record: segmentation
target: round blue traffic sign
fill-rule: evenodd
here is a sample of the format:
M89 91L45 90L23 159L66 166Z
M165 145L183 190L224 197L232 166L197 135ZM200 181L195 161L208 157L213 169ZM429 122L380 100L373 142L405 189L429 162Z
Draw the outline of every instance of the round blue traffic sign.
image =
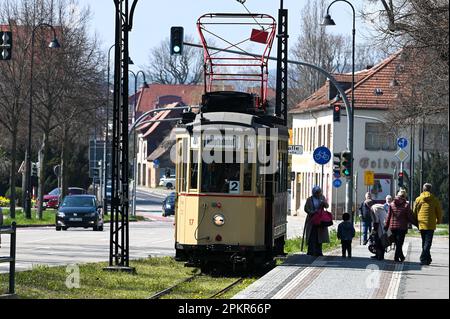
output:
M407 139L402 137L401 139L400 137L397 141L397 145L402 149L406 148L408 144L408 140Z
M342 181L339 179L335 179L333 182L333 186L336 188L338 188L342 185Z
M324 165L328 163L330 161L331 157L331 153L329 149L326 147L322 146L320 147L319 147L314 150L313 157L315 162L320 165Z

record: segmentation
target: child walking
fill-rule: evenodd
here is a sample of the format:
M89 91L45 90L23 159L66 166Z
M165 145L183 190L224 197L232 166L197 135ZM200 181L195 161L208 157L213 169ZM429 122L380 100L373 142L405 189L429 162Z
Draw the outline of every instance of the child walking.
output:
M350 257L351 259L351 251L352 239L354 238L355 234L355 230L353 224L350 220L350 216L348 213L344 213L343 216L343 222L341 222L338 226L337 238L341 240L342 248L342 257L345 258L347 253L349 259Z

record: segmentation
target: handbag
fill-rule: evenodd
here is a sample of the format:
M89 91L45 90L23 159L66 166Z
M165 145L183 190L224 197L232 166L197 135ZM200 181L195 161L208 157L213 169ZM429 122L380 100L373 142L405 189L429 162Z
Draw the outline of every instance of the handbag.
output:
M389 229L381 236L380 240L383 247L383 248L387 248L387 247L391 246L394 241L394 237L391 230Z
M316 226L327 227L333 225L333 217L331 213L322 208L313 214L311 221L312 225Z

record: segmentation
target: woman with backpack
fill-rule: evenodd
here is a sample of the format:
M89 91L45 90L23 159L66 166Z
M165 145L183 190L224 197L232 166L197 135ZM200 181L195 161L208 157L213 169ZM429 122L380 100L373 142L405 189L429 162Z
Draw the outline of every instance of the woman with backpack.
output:
M398 193L394 200L390 205L388 209L388 216L387 216L384 229L386 230L390 229L394 238L395 245L396 247L394 261L399 262L403 262L405 259L402 248L404 241L408 228L408 224L413 221L413 217L411 208L409 204L406 199L406 190L401 189Z

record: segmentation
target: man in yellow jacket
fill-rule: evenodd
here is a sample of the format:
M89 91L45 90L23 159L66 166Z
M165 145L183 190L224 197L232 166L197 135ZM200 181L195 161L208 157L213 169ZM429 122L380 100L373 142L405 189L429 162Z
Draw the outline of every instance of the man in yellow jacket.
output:
M442 219L442 209L439 200L431 193L432 185L428 183L423 185L423 191L419 197L415 200L414 207L414 216L417 220L422 239L422 253L420 257L421 265L430 265L432 261L430 252L434 233L437 223L441 223Z

